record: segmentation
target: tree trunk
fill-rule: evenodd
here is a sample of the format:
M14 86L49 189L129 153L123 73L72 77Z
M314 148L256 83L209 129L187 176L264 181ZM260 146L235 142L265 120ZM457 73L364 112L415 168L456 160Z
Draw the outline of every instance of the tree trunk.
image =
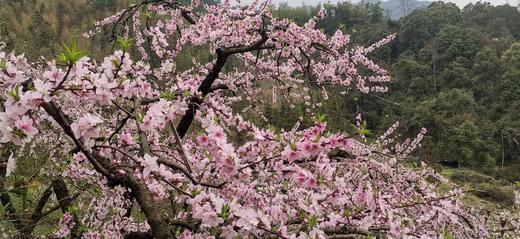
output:
M135 197L137 202L140 206L146 216L148 224L150 225L153 236L157 239L168 239L173 238L170 232L167 220L161 215L161 207L155 202L153 197L149 191L144 183L135 181L131 186L132 191L135 192Z

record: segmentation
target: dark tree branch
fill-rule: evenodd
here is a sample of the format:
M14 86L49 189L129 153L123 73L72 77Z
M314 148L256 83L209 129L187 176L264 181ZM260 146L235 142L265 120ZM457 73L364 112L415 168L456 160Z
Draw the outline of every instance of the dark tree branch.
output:
M41 105L48 114L59 124L64 131L66 135L68 135L73 141L76 146L86 157L96 170L96 171L100 173L107 178L111 178L112 176L108 170L100 164L97 160L83 144L79 139L77 139L72 130L69 121L65 115L53 101L49 102L45 102Z
M154 239L154 237L150 230L146 232L132 232L125 235L124 239Z
M74 199L69 194L69 192L65 183L63 179L61 177L52 181L52 186L56 195L57 198L61 209L63 213L69 212L70 211L70 207ZM74 226L71 230L71 238L79 238L80 236L79 234L78 236L79 221L77 215L74 213L72 213L73 219L75 225Z
M112 140L115 135L119 133L126 124L131 117L132 119L133 115L134 109L133 109L129 112L133 114L131 114L127 115L120 123L116 129L112 132L113 133L109 136L108 141L110 144Z
M212 92L214 92L220 90L229 90L229 87L227 85L223 84L216 84L212 86L211 86L209 91Z
M203 101L202 100L205 96L211 92L211 89L214 82L218 77L224 66L229 56L236 54L257 50L265 49L264 43L269 39L265 32L260 32L261 38L256 42L250 45L246 46L241 46L233 47L222 49L217 49L217 58L215 63L212 68L208 74L198 87L198 91L202 93L202 97L192 97L188 106L188 109L183 116L177 126L177 131L181 140L185 136L196 114L196 113Z
M226 62L229 55L225 54L221 49L217 49L217 59L213 67L209 73L202 82L198 88L198 91L202 93L202 98L208 94L211 87L213 83L218 77ZM184 138L192 122L197 111L202 103L202 99L198 97L194 97L189 101L188 109L183 116L177 126L177 131L180 138Z
M52 96L60 89L61 89L62 86L65 82L69 76L71 72L73 66L72 64L68 64L67 67L67 71L64 77L63 78L56 87L50 94L50 96Z
M34 224L42 218L42 212L51 195L52 195L52 183L43 193L38 202L31 217L31 220L33 224Z
M193 184L207 187L216 188L221 188L226 184L225 182L218 184L214 184L202 182L200 182L193 177L188 171L181 166L176 164L172 162L167 161L163 159L160 159L156 162L163 164L168 167L172 169L181 171Z

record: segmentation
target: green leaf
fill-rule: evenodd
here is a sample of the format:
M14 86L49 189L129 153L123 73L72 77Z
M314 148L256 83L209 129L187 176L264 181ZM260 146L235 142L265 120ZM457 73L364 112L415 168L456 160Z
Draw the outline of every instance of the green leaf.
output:
M141 113L136 113L136 116L135 114L136 119L139 123L143 123L144 121L144 115Z
M128 2L128 6L131 7L135 6L137 3L135 0L129 0Z
M290 148L294 151L298 150L297 149L296 146L297 145L293 142L290 143Z
M147 17L148 18L153 18L154 15L153 12L146 10L148 11L145 11L143 15Z
M276 126L269 124L268 126L268 130L273 131L271 132L277 133L278 132L278 128Z
M57 59L59 63L70 65L75 63L80 59L85 56L86 56L86 53L82 51L78 50L77 44L77 40L74 38L70 46L69 46L64 43L63 44L63 50L59 55L58 53Z
M367 129L367 125L366 121L363 121L363 122L360 128L359 127L359 131L358 133L363 136L368 136L372 135L372 130Z
M75 214L79 212L79 208L76 206L70 205L72 206L69 206L68 210L71 214Z
M8 70L7 69L7 61L6 59L2 59L1 61L0 59L0 69L4 71Z
M224 204L226 205L223 205L220 213L219 214L219 215L222 219L226 220L229 218L230 210L230 206L228 204Z
M343 216L348 217L352 214L352 212L349 208L345 208L343 211Z
M204 154L206 158L210 161L213 161L213 157L210 152L206 151L204 151Z
M16 85L12 90L8 92L8 95L12 97L17 101L19 101L21 99L20 94L20 89L19 85Z
M306 75L302 73L296 73L294 76L294 78L301 79Z
M14 132L14 134L20 138L25 138L26 136L26 135L23 131L19 129L16 129L12 132Z
M117 43L120 49L125 51L129 49L134 43L134 39L132 38L128 38L118 37L117 39Z
M196 196L200 194L202 192L198 190L194 190L192 193L193 196Z
M112 62L112 64L116 67L117 67L122 63L117 59L113 59Z
M314 228L317 225L318 221L316 216L312 216L309 220L308 224L309 228L310 229Z
M326 119L326 115L324 113L323 115L318 113L316 119L318 123L324 123Z
M445 231L444 234L443 238L446 239L454 239L454 238L449 231Z
M318 134L315 136L315 142L317 142L317 144L320 140L322 135L320 134L322 133Z
M161 94L161 98L168 100L172 100L174 98L175 94L172 92L166 91L168 92L164 92Z

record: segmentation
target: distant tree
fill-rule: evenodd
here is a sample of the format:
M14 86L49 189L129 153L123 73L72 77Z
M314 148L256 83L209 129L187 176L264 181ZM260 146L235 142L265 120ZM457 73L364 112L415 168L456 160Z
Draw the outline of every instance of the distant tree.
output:
M377 4L368 4L370 18L370 22L373 23L378 23L383 21L384 17L383 13L383 9L381 8L380 3L375 3Z
M438 1L434 2L425 10L431 18L433 22L433 27L432 31L435 33L447 25L463 25L463 17L462 13L455 3L447 3Z
M432 38L436 34L433 30L435 24L433 20L425 10L415 10L404 18L400 27L399 33L399 37L400 45L403 50L410 49L417 51L423 47L428 40Z
M435 141L444 141L451 137L454 129L460 125L466 120L475 118L475 110L476 103L472 95L471 91L459 89L452 89L440 92L437 97L420 102L410 113L408 117L410 126L414 128L420 127L421 124L431 129L429 135L432 136Z
M299 24L303 24L311 18L317 13L317 8L308 6L297 7L293 7L286 3L283 3L278 5L278 6L273 13L276 17L287 17L295 22Z
M440 86L444 89L452 89L456 88L463 89L471 89L473 85L472 79L471 77L470 70L465 67L462 63L458 62L453 62L444 68L440 73L439 78L439 82Z
M430 65L421 63L422 62L417 61L411 57L401 56L397 62L393 65L395 82L392 83L392 87L395 89L401 89L400 93L406 95L411 98L415 99L422 100L433 92L434 83L431 79L431 69Z
M511 69L520 69L520 41L512 44L510 48L503 54L502 59L503 63Z
M491 46L486 46L479 51L475 56L474 63L471 70L471 74L473 77L474 86L473 84L472 87L474 89L475 99L485 105L493 105L498 98L498 92L501 78L504 71L503 65L499 58L496 54L496 50Z
M478 47L476 43L470 36L466 30L462 26L450 25L445 25L436 35L434 41L437 51L438 56L439 64L448 64L458 59L463 58L468 60L472 59L474 55L478 52Z
M516 7L508 5L501 5L493 8L490 12L490 20L487 25L486 30L494 37L498 37L511 36L516 39L520 39L520 12Z
M517 100L520 100L520 69L513 69L508 71L502 76L501 83L502 94L501 97L502 102L506 105L510 102Z
M470 3L463 8L462 12L465 19L465 24L476 26L484 26L489 21L490 15L489 15L493 7L491 4L492 3L479 1L475 3Z
M495 156L498 150L498 145L492 141L492 131L488 130L481 126L476 125L472 120L465 120L463 123L454 129L453 133L450 137L447 152L448 150L449 159L459 162L459 165L477 168L490 168L494 167L496 161Z
M494 6L487 2L478 2L476 3L467 5L463 10L463 14L465 19L465 24L474 28L480 29L492 37L498 38L510 36L519 39L520 37L520 19L520 12L516 7L508 5Z
M54 46L58 38L51 25L43 18L43 14L41 10L36 10L31 18L31 22L28 28L28 31L31 36L29 39L29 43L33 48L31 52L26 52L33 56L40 55L53 55L51 54L54 50Z
M426 41L428 41L433 37L446 25L462 25L463 21L463 16L458 7L454 3L433 2L428 8L414 11L403 19L400 30L400 38L403 45L402 49L411 49L416 51L423 47Z
M12 49L14 47L15 43L15 36L12 32L12 30L9 24L5 21L0 19L0 42L2 42L6 44L8 48Z

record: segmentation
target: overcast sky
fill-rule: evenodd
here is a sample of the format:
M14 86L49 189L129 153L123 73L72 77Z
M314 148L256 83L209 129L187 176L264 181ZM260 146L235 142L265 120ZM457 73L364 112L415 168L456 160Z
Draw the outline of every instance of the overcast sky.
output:
M313 5L314 5L320 2L324 3L329 1L334 3L340 1L345 1L343 0L273 0L273 3L276 4L286 2L293 6L301 6L302 4ZM485 2L489 2L495 5L501 5L507 3L508 1L510 5L517 6L520 0L488 0ZM449 2L453 2L455 3L461 8L467 4L471 2L476 2L479 0L444 0L442 1ZM245 0L245 2L250 2L253 0ZM352 2L356 2L361 0L352 0Z

